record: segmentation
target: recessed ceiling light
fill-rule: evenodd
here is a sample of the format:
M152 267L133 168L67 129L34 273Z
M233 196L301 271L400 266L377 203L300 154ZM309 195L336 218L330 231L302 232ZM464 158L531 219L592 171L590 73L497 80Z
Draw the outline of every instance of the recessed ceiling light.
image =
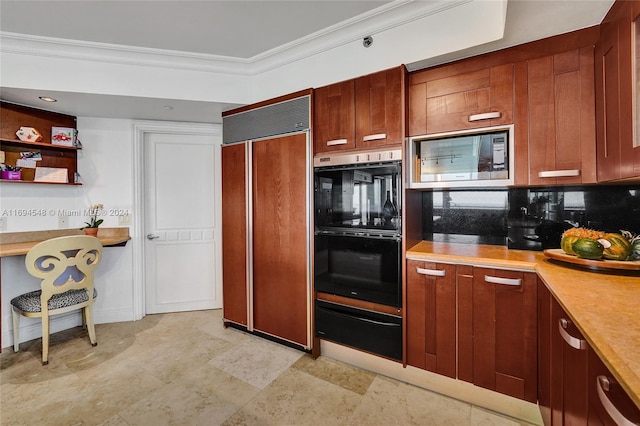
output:
M57 99L51 97L45 96L40 96L39 99L46 102L57 102Z
M162 107L166 110L172 110L173 108L173 107L169 105L166 105Z

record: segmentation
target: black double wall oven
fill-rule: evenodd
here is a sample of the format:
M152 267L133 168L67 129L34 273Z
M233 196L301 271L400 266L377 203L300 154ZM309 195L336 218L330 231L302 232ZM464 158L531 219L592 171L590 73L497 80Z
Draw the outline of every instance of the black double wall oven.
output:
M314 262L314 285L317 292L398 308L401 306L401 150L387 150L352 154L334 154L314 158L315 213ZM317 299L315 309L315 327L317 337L398 360L402 359L402 321L400 316L357 307L351 304Z

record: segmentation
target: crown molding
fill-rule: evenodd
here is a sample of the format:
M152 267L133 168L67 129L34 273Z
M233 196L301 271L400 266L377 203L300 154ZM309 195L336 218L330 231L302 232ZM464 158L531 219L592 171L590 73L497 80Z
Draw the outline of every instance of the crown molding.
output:
M369 35L373 35L459 6L476 0L435 0L431 1L397 0L371 11L278 47L249 58L243 58L178 51L148 48L47 37L0 31L0 52L5 53L36 56L40 57L87 61L116 64L219 73L244 76L253 76L318 54L355 41Z

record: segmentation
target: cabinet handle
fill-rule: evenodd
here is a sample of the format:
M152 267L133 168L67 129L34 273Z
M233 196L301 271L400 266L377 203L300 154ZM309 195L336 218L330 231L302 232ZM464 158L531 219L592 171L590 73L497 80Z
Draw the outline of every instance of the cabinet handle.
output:
M485 120L490 119L500 118L501 116L501 112L487 112L489 113L485 113L470 115L468 119L469 122Z
M348 143L348 140L346 139L337 139L335 140L331 140L326 142L326 145L329 146L343 145Z
M562 317L559 321L559 330L560 334L568 345L578 350L587 350L587 342L584 340L576 338L570 335L565 329L568 327L569 321Z
M522 280L520 279L513 279L505 278L490 276L485 275L484 278L485 282L490 283L503 285L520 286Z
M418 273L424 275L435 276L439 276L441 277L446 275L446 271L444 270L435 270L420 268L416 268L417 272Z
M363 137L363 142L373 141L378 140L386 139L387 138L387 134L386 133L384 134L378 134L368 135Z
M610 381L605 375L601 375L596 377L597 387L597 392L599 399L607 413L616 424L620 426L636 426L636 424L630 421L622 415L607 396L605 391L609 391Z
M580 169L572 169L570 170L560 170L542 171L538 173L538 178L546 178L567 177L573 177L580 176Z

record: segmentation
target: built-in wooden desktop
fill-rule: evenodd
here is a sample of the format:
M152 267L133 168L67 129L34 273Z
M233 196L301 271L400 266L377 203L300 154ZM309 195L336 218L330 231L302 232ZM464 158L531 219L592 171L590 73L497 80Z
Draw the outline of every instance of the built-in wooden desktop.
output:
M26 255L30 249L39 243L48 239L65 236L76 235L84 235L84 231L77 229L63 229L59 230L30 231L22 232L0 233L0 286L2 285L1 264L1 258L4 257ZM130 239L128 228L100 228L97 237L105 247L112 246L124 246ZM0 342L1 340L1 334L2 324L0 318ZM0 295L0 307L2 302Z

